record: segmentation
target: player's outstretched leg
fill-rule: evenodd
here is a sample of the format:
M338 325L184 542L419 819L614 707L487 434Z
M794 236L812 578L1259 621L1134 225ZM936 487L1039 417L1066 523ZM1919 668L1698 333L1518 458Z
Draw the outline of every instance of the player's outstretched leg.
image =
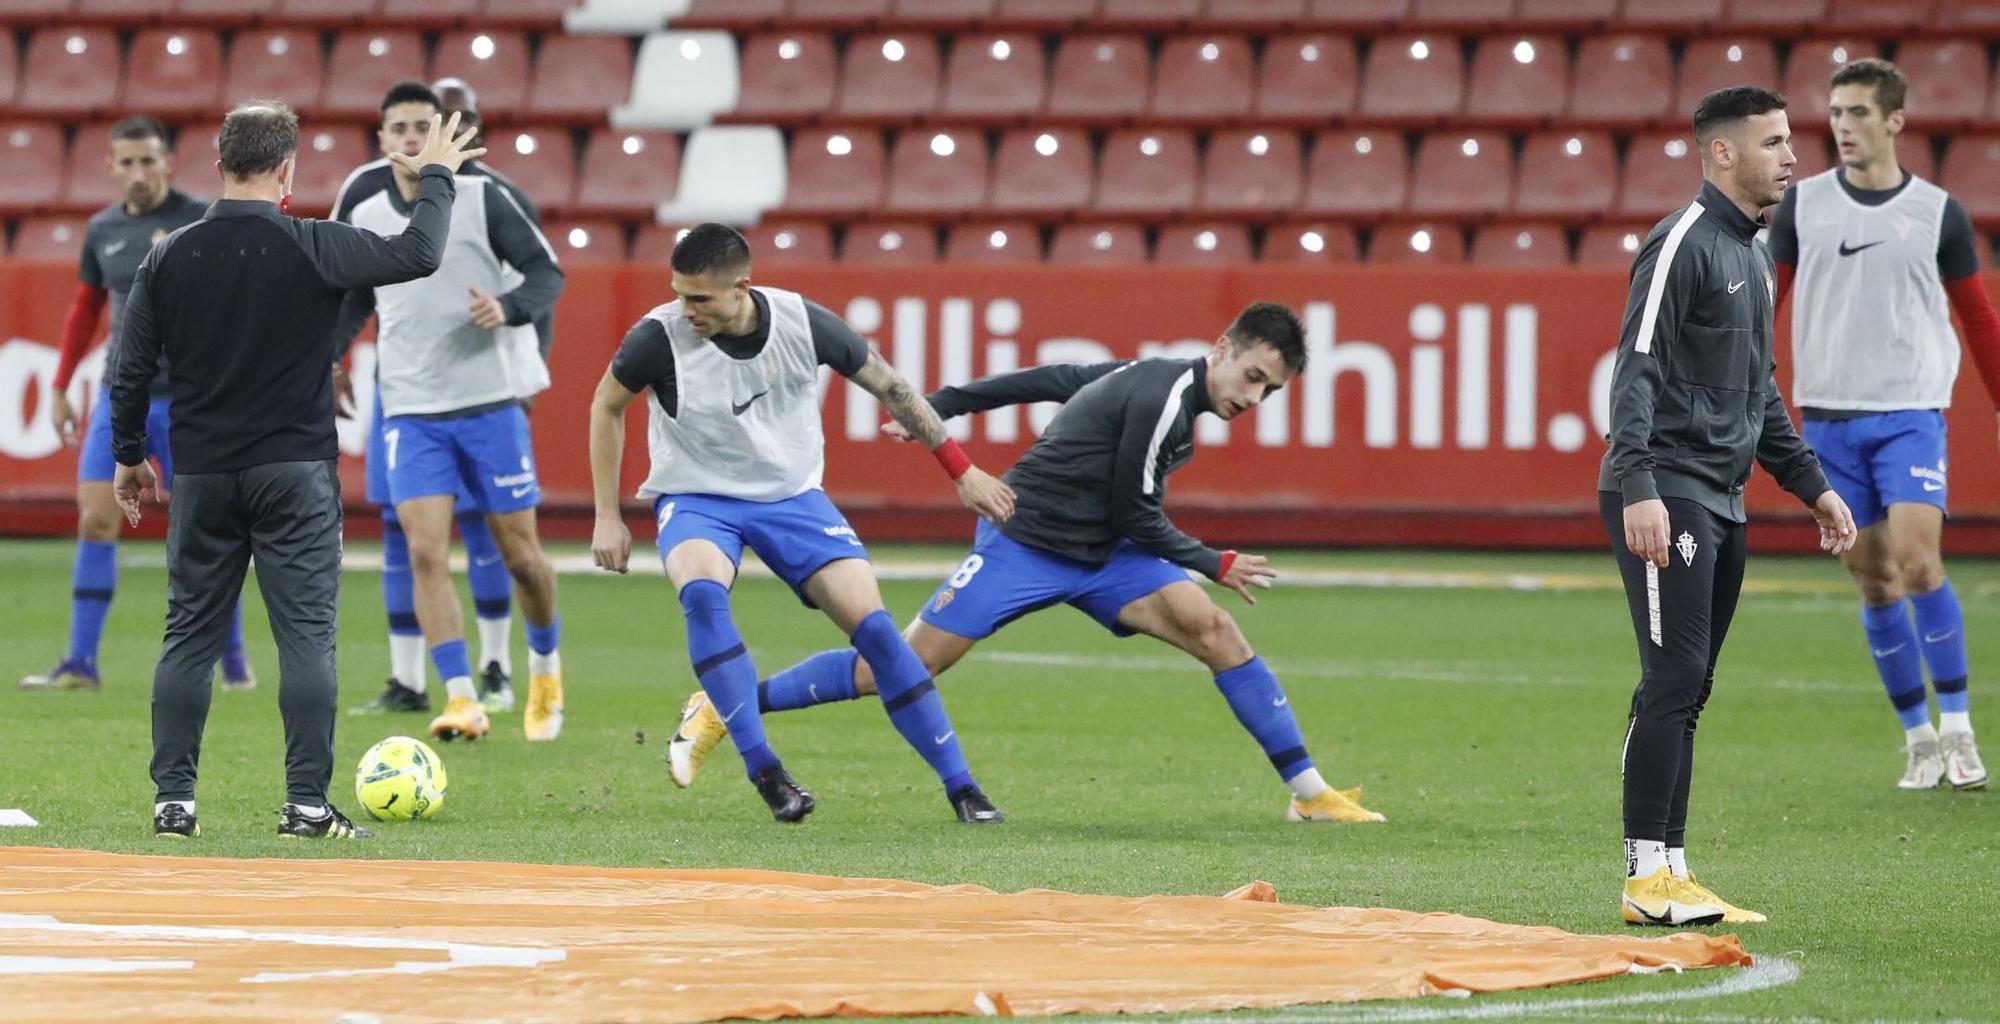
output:
M777 821L798 822L815 808L813 796L792 781L768 743L757 706L755 668L733 620L727 588L717 579L697 578L684 585L679 594L687 625L688 648L693 670L709 703L720 709L718 717L742 755L746 772Z
M391 673L382 693L367 703L351 709L351 713L400 712L430 713L431 707L426 688L426 645L415 607L409 545L403 526L396 516L393 506L384 505L381 510L383 519L383 558L382 588L387 620Z
M489 712L511 712L516 700L511 684L511 635L514 580L482 511L461 506L455 518L467 553L467 576L474 603L479 644L478 667L482 702Z
M859 694L856 681L860 654L852 646L818 653L757 685L757 706L760 714L810 707L816 704L855 699ZM691 786L708 756L728 732L708 695L698 689L684 701L681 720L667 747L670 777L681 789Z
M852 635L853 645L872 672L885 710L898 731L940 777L948 800L961 821L969 823L999 823L1005 817L983 794L970 772L955 730L938 695L930 671L897 630L887 610L877 609L864 618Z
M523 733L530 742L556 740L563 726L564 694L560 650L561 619L557 607L556 575L538 541L534 507L490 515L487 520L507 571L519 592L528 635L530 686L523 718Z

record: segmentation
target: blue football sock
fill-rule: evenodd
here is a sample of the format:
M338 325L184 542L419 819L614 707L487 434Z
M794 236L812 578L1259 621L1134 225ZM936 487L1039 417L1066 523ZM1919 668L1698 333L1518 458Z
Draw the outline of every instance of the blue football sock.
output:
M1916 728L1930 721L1924 683L1922 661L1917 642L1917 633L1903 602L1876 607L1863 604L1861 618L1868 644L1880 677L1904 729Z
M858 652L852 647L820 652L789 668L773 675L769 680L758 686L759 711L768 712L798 709L824 703L851 700L857 697L855 674Z
M529 648L534 654L546 655L555 651L559 645L562 623L561 616L557 615L548 625L539 626L531 622L526 624Z
M1216 675L1214 681L1239 721L1258 742L1282 779L1288 780L1314 766L1279 681L1259 656Z
M1968 711L1967 681L1969 669L1961 606L1948 579L1941 587L1929 593L1910 596L1917 628L1922 638L1923 659L1928 665L1941 712L1952 713Z
M939 775L948 795L968 786L976 785L967 765L958 740L926 667L900 634L887 610L877 610L864 619L852 636L854 647L872 668L883 705L896 729Z
M66 660L94 669L106 617L115 592L116 576L115 542L100 542L79 540L73 564L71 636Z
M512 613L513 580L503 561L499 548L482 513L468 513L457 516L456 520L467 555L467 575L477 616L488 619L509 618Z
M248 675L247 655L244 643L242 601L240 597L233 611L231 629L221 656L221 663L225 679L230 680L242 680Z
M431 658L440 678L448 683L454 679L471 677L470 662L466 644L463 638L432 646L430 650Z
M399 522L393 518L393 510L384 507L384 563L382 577L383 596L390 634L407 636L420 635L421 630L414 608L413 579L406 535Z
M766 739L757 702L757 674L732 617L728 590L716 580L696 579L679 592L687 624L688 650L695 674L743 758L746 771L753 778L760 772L780 763Z

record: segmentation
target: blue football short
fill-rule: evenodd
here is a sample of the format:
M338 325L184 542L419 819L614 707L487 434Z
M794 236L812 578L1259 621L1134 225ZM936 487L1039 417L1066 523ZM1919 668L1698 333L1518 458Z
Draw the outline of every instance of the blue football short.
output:
M387 427L384 417L378 388L375 398L364 460L366 498L372 504L393 508L388 475L388 455L385 437ZM461 485L457 496L456 513L480 513L484 510L470 490Z
M77 478L79 482L109 482L114 478L116 463L112 448L112 423L108 389L100 389L90 414L80 452ZM148 452L157 462L161 482L171 488L173 465L169 441L170 427L169 398L155 397L150 402L146 424Z
M713 542L733 563L739 565L746 543L811 608L802 588L807 580L830 562L849 558L868 559L868 553L856 533L822 490L814 489L781 501L761 502L704 494L660 495L654 503L658 550L663 563L673 548L686 541L699 539Z
M477 414L441 419L400 416L387 419L381 434L389 497L393 503L434 496L452 496L490 514L502 515L538 506L541 496L527 417L519 405L509 405Z
M985 521L979 522L973 550L924 606L920 617L932 626L973 640L982 639L1024 614L1064 602L1084 612L1118 637L1132 634L1116 620L1124 607L1169 585L1193 579L1185 569L1150 553L1131 541L1122 542L1109 562L1099 565L1077 561L1016 542Z
M1866 527L1886 518L1888 505L1913 502L1947 508L1947 427L1941 410L1899 410L1840 420L1805 419L1802 436L1818 455L1829 482L1850 509L1858 527Z

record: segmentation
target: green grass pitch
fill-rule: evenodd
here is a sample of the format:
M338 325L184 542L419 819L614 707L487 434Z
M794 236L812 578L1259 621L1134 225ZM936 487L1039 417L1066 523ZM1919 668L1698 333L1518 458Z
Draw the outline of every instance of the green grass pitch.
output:
M1118 894L1220 893L1256 877L1273 882L1286 902L1443 910L1582 931L1617 930L1619 747L1637 657L1608 556L1277 553L1277 568L1549 573L1601 584L1577 589L1279 587L1253 608L1221 595L1284 681L1320 768L1336 785L1365 785L1383 826L1287 825L1283 789L1197 664L1148 639L1113 640L1077 612L1055 608L1013 625L940 683L979 779L1010 817L997 829L956 825L934 779L871 701L772 717L772 743L821 807L803 828L773 824L725 743L692 791L673 789L662 759L690 680L679 610L661 577L561 576L568 711L560 741L529 746L517 714L498 716L489 741L442 748L452 787L438 821L379 827L376 841L331 848L278 843L272 830L283 787L275 657L253 585L246 619L260 690L217 694L205 741L199 805L205 836L185 852L229 856L325 855L772 869ZM1896 791L1900 735L1868 661L1843 572L1830 560L1753 557L1746 593L1703 724L1690 832L1691 860L1708 884L1773 921L1741 930L1750 951L1796 962L1800 979L1781 988L1665 1006L1560 1010L1565 1019L2000 1019L2000 794ZM0 830L0 841L159 854L149 829L149 688L165 601L159 546L128 545L102 657L102 694L22 694L11 679L51 665L66 639L70 543L0 543L0 657L0 807L25 807L43 827ZM838 641L837 631L770 579L745 579L736 589L737 620L764 675ZM1974 718L1988 729L1987 758L2000 762L2000 697L1980 670L2000 657L2000 563L1954 562L1972 641ZM363 571L342 582L341 706L372 698L387 673L379 578ZM351 767L367 746L392 733L422 734L427 719L341 716L333 798L352 812ZM1500 1000L1563 1000L1691 990L1719 979L1710 971L1687 977L1632 978ZM905 621L933 584L886 582L890 609Z

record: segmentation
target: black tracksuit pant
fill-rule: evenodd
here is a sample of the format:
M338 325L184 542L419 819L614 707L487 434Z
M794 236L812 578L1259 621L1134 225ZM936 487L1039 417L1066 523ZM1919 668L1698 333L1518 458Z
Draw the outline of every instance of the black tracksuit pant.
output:
M1623 500L1618 492L1601 491L1599 508L1621 572L1638 644L1641 676L1633 698L1623 756L1623 800L1626 837L1684 845L1697 720L1712 688L1716 664L1737 605L1746 561L1746 525L1718 516L1694 501L1664 498L1669 514L1669 564L1662 569L1632 554L1624 541Z

